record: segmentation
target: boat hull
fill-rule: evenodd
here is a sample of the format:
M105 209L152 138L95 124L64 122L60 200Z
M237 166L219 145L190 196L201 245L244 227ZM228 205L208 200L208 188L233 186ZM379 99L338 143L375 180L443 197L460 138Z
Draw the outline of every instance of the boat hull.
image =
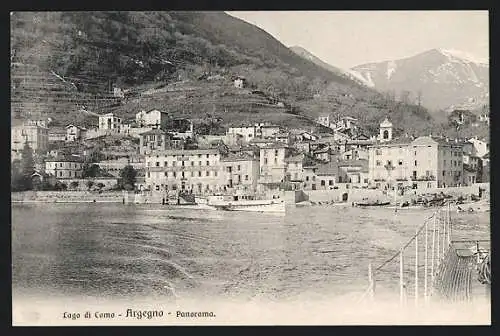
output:
M273 212L284 213L286 209L284 201L280 200L279 201L273 200L251 200L231 201L211 200L209 199L206 205L214 207L220 210L231 211L237 211L260 212Z

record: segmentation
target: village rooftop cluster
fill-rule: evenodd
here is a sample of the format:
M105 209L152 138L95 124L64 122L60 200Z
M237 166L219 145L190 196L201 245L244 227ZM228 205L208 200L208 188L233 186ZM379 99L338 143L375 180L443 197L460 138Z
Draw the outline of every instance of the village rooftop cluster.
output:
M468 186L480 182L488 182L489 170L489 143L475 137L468 139L449 139L432 135L416 137L407 136L393 137L394 126L388 118L381 120L378 134L367 134L356 118L344 117L334 119L329 115L320 116L316 121L318 127L306 129L291 129L263 122L227 127L225 134L217 135L200 134L191 120L171 116L166 112L155 109L148 111L138 111L134 120L125 120L112 113L98 115L96 128L88 129L75 124L67 125L63 134L50 127L50 120L28 120L12 126L11 157L12 162L21 162L23 151L27 145L33 152L35 165L32 177L34 184L64 185L63 189L86 190L118 190L125 167L132 167L137 172L133 187L137 192L146 191L161 193L184 191L202 195L218 192L244 191L259 192L286 190L321 190L365 188L387 190L395 188L399 190ZM236 79L235 86L241 85L241 79Z

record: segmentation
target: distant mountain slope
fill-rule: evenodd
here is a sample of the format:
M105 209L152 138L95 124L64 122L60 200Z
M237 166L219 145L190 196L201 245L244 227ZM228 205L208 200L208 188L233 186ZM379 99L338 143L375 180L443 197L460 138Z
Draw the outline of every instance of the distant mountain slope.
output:
M489 94L489 65L474 59L463 53L451 50L439 49L433 49L408 58L360 65L350 69L379 91L395 91L397 95L404 91L409 91L411 95L408 100L415 102L420 91L421 93L421 102L424 106L434 109L445 109L453 105L458 105L470 100L480 100Z
M323 68L328 70L333 73L356 83L360 85L365 85L370 87L369 83L366 82L364 78L360 77L357 73L353 73L349 70L345 70L334 66L330 64L325 62L307 50L302 47L298 46L293 46L289 48L291 50L301 57L310 61Z

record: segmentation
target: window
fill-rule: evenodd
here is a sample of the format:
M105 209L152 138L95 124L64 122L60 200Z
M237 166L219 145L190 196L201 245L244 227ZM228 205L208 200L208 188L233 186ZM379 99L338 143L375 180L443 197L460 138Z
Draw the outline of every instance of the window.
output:
M377 166L380 166L381 165L381 161L377 160L376 163Z
M176 172L173 172L173 177L176 178Z
M241 170L241 166L239 164L237 167L238 172L239 171Z
M442 172L442 176L444 177L446 173L446 172L444 169Z
M446 164L446 160L444 160L443 163L444 167Z
M414 151L414 155L416 156L417 155L417 151Z
M399 160L398 163L399 166L402 166L403 164L403 160Z
M206 165L209 166L210 164L210 162L208 161L206 161Z
M309 181L309 176L306 176L306 181Z
M167 167L168 167L168 161L164 161L164 166Z
M158 191L160 190L160 186L158 185L157 184L155 188L157 192Z
M217 177L218 176L218 172L216 171L214 171L214 176Z
M275 150L275 156L278 156L278 150Z
M199 166L203 165L202 164L202 161L199 161Z
M249 178L248 175L245 175L245 181L248 181Z
M206 154L206 158L209 158L209 154Z
M194 166L194 161L191 161L191 166Z
M379 149L376 149L375 154L377 155L381 155L382 153L383 152Z
M210 172L208 171L206 171L206 175L207 177L210 176Z
M277 164L277 158L274 158L274 164Z
M194 177L195 176L195 172L193 170L191 173L191 177Z
M414 166L417 166L417 160L414 161Z
M202 172L200 170L198 173L199 178L200 177L202 176Z
M150 172L147 172L147 178L150 178Z
M198 154L198 158L201 158L201 154Z
M321 186L325 186L326 185L325 180L321 180Z
M268 162L267 158L264 158L264 164L267 164Z
M167 177L168 177L168 172L164 172L164 176Z
M185 161L181 161L181 164L184 168L185 164Z
M316 180L316 176L312 176L312 181L315 181Z
M177 166L176 165L176 161L173 161L172 164L173 167Z

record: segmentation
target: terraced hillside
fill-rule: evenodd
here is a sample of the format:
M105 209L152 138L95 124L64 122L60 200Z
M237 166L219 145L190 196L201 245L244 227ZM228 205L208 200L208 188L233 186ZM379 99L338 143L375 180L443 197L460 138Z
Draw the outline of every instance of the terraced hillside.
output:
M325 113L358 117L371 129L375 129L382 118L388 115L400 130L408 130L412 133L426 132L433 121L425 109L388 100L378 93L304 59L259 28L223 13L213 12L48 12L42 13L16 12L11 17L11 62L35 67L46 80L37 82L31 74L29 80L36 85L30 90L13 82L13 94L19 117L25 117L35 112L55 118L60 123L73 122L82 116L82 108L99 113L113 111L125 118L143 109L157 108L173 113L202 119L210 115L222 117L225 123L259 120L290 124L311 124L310 118ZM243 75L248 79L249 89L262 91L269 99L230 87L233 75ZM151 88L180 86L176 82L184 82L182 90L158 90L147 93ZM125 98L116 98L113 93L114 85L126 91ZM285 108L273 106L270 102L285 102ZM26 76L13 71L13 81ZM221 80L207 79L218 76L225 77ZM63 88L55 91L56 83Z

